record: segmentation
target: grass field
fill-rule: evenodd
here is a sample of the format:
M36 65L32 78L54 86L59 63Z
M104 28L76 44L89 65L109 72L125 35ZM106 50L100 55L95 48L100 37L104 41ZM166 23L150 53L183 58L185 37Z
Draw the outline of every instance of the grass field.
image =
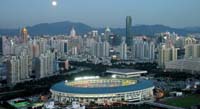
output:
M19 108L25 107L31 104L28 102L19 102L21 103L17 103L13 104L14 107Z
M179 107L188 108L189 108L194 105L200 104L200 95L190 95L188 96L175 98L171 98L166 100L165 101L166 104Z

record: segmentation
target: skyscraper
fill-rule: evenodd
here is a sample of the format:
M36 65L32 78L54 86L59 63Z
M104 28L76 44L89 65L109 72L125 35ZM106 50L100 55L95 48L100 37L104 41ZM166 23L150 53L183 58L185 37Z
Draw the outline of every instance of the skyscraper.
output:
M111 31L109 27L107 27L104 34L103 41L109 41L109 36L111 35Z
M125 42L125 37L123 37L122 40L122 42L120 46L120 59L123 60L127 60L127 44Z
M132 20L131 16L127 16L126 19L126 42L128 46L130 46L132 42L132 37L131 30L132 24Z
M26 28L23 28L21 31L22 42L25 43L28 41L28 32Z
M73 27L70 32L70 37L73 38L78 38L76 36L76 32L74 28L75 27Z
M68 41L66 40L64 40L64 53L67 53L68 51Z

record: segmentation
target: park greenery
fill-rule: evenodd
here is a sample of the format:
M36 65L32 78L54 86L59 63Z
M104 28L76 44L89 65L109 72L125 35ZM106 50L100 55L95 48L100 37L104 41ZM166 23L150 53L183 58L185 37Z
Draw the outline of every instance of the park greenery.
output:
M200 103L200 95L188 95L188 96L173 98L167 99L164 101L165 103L166 104L178 107L186 108L190 108L191 106L196 105Z

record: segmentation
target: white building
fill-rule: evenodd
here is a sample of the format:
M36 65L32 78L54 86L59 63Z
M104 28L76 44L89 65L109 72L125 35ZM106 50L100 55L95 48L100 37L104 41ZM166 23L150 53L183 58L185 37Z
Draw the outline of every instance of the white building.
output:
M188 44L184 47L185 49L185 58L187 59L196 58L200 58L200 44Z
M78 52L77 47L72 47L72 55L78 55Z
M184 40L184 45L196 44L197 40L193 37L186 37Z
M154 61L155 57L155 44L153 42L149 41L148 40L143 38L144 37L138 37L134 39L133 42L132 51L133 59L135 60L150 61Z
M102 47L102 43L103 42L99 41L95 44L94 50L95 52L95 56L98 57L102 57L103 53L102 50L103 52Z
M122 39L122 42L120 46L120 59L123 60L127 60L127 44L125 43L125 39L126 38Z
M73 38L78 38L76 36L76 32L74 28L75 27L73 27L70 32L70 37Z
M177 60L177 48L172 47L174 46L168 47L165 45L163 45L159 47L161 48L158 49L158 64L160 68L165 68L165 66L166 62L173 61Z
M154 86L152 81L148 80L142 80L122 79L115 79L111 78L107 79L101 78L93 79L88 77L86 78L77 80L68 82L69 81L63 81L56 84L51 87L50 91L53 99L62 103L77 101L77 102L81 102L84 104L89 104L90 102L94 102L98 104L107 104L118 102L134 102L139 103L137 102L148 100L152 100L153 98L153 92Z
M115 79L116 77L119 78L126 78L139 77L142 75L140 74L145 74L148 72L144 70L127 69L108 69L106 72L106 73L111 74L112 74Z
M104 35L103 41L104 39L104 41L108 41L109 39L110 34L111 36L111 31L109 27L108 26L105 30Z
M8 73L7 78L8 76L8 83L13 84L24 81L28 79L29 79L30 69L29 70L30 62L28 54L27 56L23 51L22 54L19 56L11 56L11 57L10 61L9 59L7 63Z
M54 52L48 51L44 54L42 54L37 58L36 59L35 65L36 75L37 78L42 78L44 77L53 75L54 71L54 66L55 56Z
M93 37L97 37L99 35L97 30L93 30L91 33L92 38Z
M173 61L167 62L165 67L166 69L167 70L172 71L170 70L174 71L177 71L186 72L184 71L194 73L199 73L200 71L200 58L195 58L193 59L182 59Z
M91 49L93 50L91 50L93 53L93 55L99 58L102 57L109 57L109 50L110 46L108 42L107 41L103 41L102 43L101 39L101 37L98 42L94 41L93 40L91 47L92 45Z
M109 57L109 50L110 46L108 42L106 41L105 40L102 44L103 52L103 57Z

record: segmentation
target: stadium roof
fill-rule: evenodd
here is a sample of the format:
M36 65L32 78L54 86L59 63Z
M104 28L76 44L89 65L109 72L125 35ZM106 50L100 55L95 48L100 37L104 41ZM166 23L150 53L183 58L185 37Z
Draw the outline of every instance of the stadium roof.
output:
M115 74L125 75L129 75L140 74L147 73L147 71L143 70L127 69L110 69L105 72Z
M148 80L140 80L135 84L134 84L126 86L110 87L101 87L89 88L77 87L69 86L65 84L65 81L63 81L52 86L51 89L51 90L59 92L67 93L78 94L110 94L115 93L128 92L133 91L140 90L152 87L154 86L152 81Z

